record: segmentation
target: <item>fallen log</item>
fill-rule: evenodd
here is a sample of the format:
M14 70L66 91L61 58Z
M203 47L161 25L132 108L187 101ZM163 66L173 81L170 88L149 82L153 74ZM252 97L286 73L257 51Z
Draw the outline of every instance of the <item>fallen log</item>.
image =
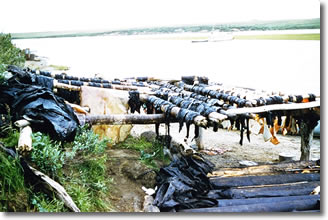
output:
M244 186L265 185L278 184L289 183L298 182L309 181L307 182L314 181L320 181L320 174L316 173L308 174L283 174L277 175L257 176L253 176L231 177L222 177L210 178L210 181L214 189L219 189L233 187Z
M74 212L80 212L80 210L76 205L72 199L68 194L64 188L58 183L50 178L50 177L39 171L30 166L29 165L30 170L38 177L50 188L53 190L58 198L63 201L66 206L67 207Z
M223 177L235 176L252 175L264 175L281 173L296 172L294 171L301 172L310 168L308 167L313 167L317 169L312 169L312 171L316 171L320 172L320 168L317 165L315 161L296 161L294 162L290 162L273 164L265 165L254 166L239 168L222 168L218 170L214 171L210 174L207 175L210 177L218 176Z
M23 169L24 173L24 177L32 186L36 186L40 191L40 187L43 189L47 192L49 191L54 192L57 197L64 202L65 206L74 212L80 212L80 210L66 191L63 186L62 186L48 176L32 167L25 161L23 157L20 156L12 150L0 145L0 148L6 152L6 153L12 157L19 157L21 166Z
M218 202L218 207L235 206L240 205L244 205L268 203L284 202L289 201L300 200L313 199L317 200L320 199L320 195L305 195L303 196L294 196L274 197L253 198L243 199L219 199Z
M230 188L219 193L223 198L230 199L256 198L265 197L274 197L289 196L310 195L315 188L320 185L320 181L314 181L312 182L303 182L297 183L281 184L269 185L271 186L266 185L246 187L236 187Z
M260 203L245 205L228 206L222 207L208 208L188 209L178 211L180 212L227 212L231 213L240 212L257 212L255 213L262 212L288 212L297 211L312 210L316 210L320 209L320 206L316 197L311 198L299 200L285 201L281 202L281 201L270 203Z

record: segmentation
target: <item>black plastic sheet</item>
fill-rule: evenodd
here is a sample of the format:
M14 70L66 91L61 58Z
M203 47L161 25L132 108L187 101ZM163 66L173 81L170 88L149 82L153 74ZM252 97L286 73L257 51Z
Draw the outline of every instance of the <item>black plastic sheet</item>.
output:
M217 201L207 196L208 192L213 188L206 174L213 172L214 165L200 155L196 154L183 156L178 160L172 161L169 166L161 168L156 178L157 182L157 188L154 203L162 211L177 211L181 209L199 208L212 207L217 205Z
M74 139L78 125L78 120L72 108L64 102L64 99L55 95L52 91L47 88L43 87L20 83L17 81L12 81L7 85L0 85L0 103L6 103L10 107L10 111L13 120L26 119L30 121L32 129L38 131L49 134L51 138L61 141L72 141Z

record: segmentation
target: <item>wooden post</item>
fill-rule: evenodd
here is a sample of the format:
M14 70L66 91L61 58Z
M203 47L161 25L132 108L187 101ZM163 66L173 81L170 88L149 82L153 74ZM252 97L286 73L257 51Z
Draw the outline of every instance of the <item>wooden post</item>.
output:
M204 128L200 127L199 128L199 135L195 140L196 144L198 148L198 150L202 150L204 149L204 145L203 134Z
M309 122L308 124L306 120L301 120L300 125L301 144L301 156L300 160L305 161L309 161L310 159L310 153L313 137L313 131L314 129L310 127Z

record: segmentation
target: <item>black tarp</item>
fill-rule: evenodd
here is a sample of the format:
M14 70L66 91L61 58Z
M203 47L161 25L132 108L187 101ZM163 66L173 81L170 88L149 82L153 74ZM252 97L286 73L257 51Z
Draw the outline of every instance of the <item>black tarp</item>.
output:
M178 160L172 161L168 166L161 168L156 177L157 187L154 203L155 206L159 207L161 211L177 211L181 209L212 207L217 205L217 201L207 196L208 192L213 188L206 174L213 172L214 165L200 155L196 154L183 156Z
M31 122L31 126L34 131L40 131L49 134L52 139L62 141L72 141L74 139L78 125L78 120L72 108L64 102L64 99L55 95L51 90L45 87L21 83L16 80L9 80L6 85L0 85L0 103L5 103L10 107L10 111L12 118L14 121L25 118Z

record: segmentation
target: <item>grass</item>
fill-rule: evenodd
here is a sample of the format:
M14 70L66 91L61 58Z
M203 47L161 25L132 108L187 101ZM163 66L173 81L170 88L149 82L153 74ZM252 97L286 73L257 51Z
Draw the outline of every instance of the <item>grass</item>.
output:
M107 146L108 139L101 139L89 129L85 127L80 128L73 143L66 143L54 142L46 135L39 133L33 133L33 150L30 154L29 158L26 158L31 165L53 178L63 186L82 212L95 212L100 211L105 212L112 211L113 209L108 199L110 192L112 181L107 174L106 160L108 159L105 153ZM68 212L62 201L58 200L54 195L48 195L39 191L39 189L30 189L29 185L25 185L23 172L17 159L11 158L5 153L0 150L0 211L20 211L57 212ZM18 131L12 131L8 137L0 139L6 147L17 145Z
M56 65L50 64L52 65L48 65L51 67L55 69L55 70L62 71L68 71L69 69L69 67L61 65Z
M140 152L140 158L141 162L153 169L157 170L160 168L159 167L155 161L156 160L163 162L167 164L171 161L170 160L168 156L164 155L163 146L165 145L156 139L153 143L148 141L143 137L135 138L131 136L127 136L129 137L124 142L116 144L114 148L132 149Z
M234 39L237 40L320 40L320 34L318 33L314 33L316 34L281 34L263 35L240 35L234 36Z

